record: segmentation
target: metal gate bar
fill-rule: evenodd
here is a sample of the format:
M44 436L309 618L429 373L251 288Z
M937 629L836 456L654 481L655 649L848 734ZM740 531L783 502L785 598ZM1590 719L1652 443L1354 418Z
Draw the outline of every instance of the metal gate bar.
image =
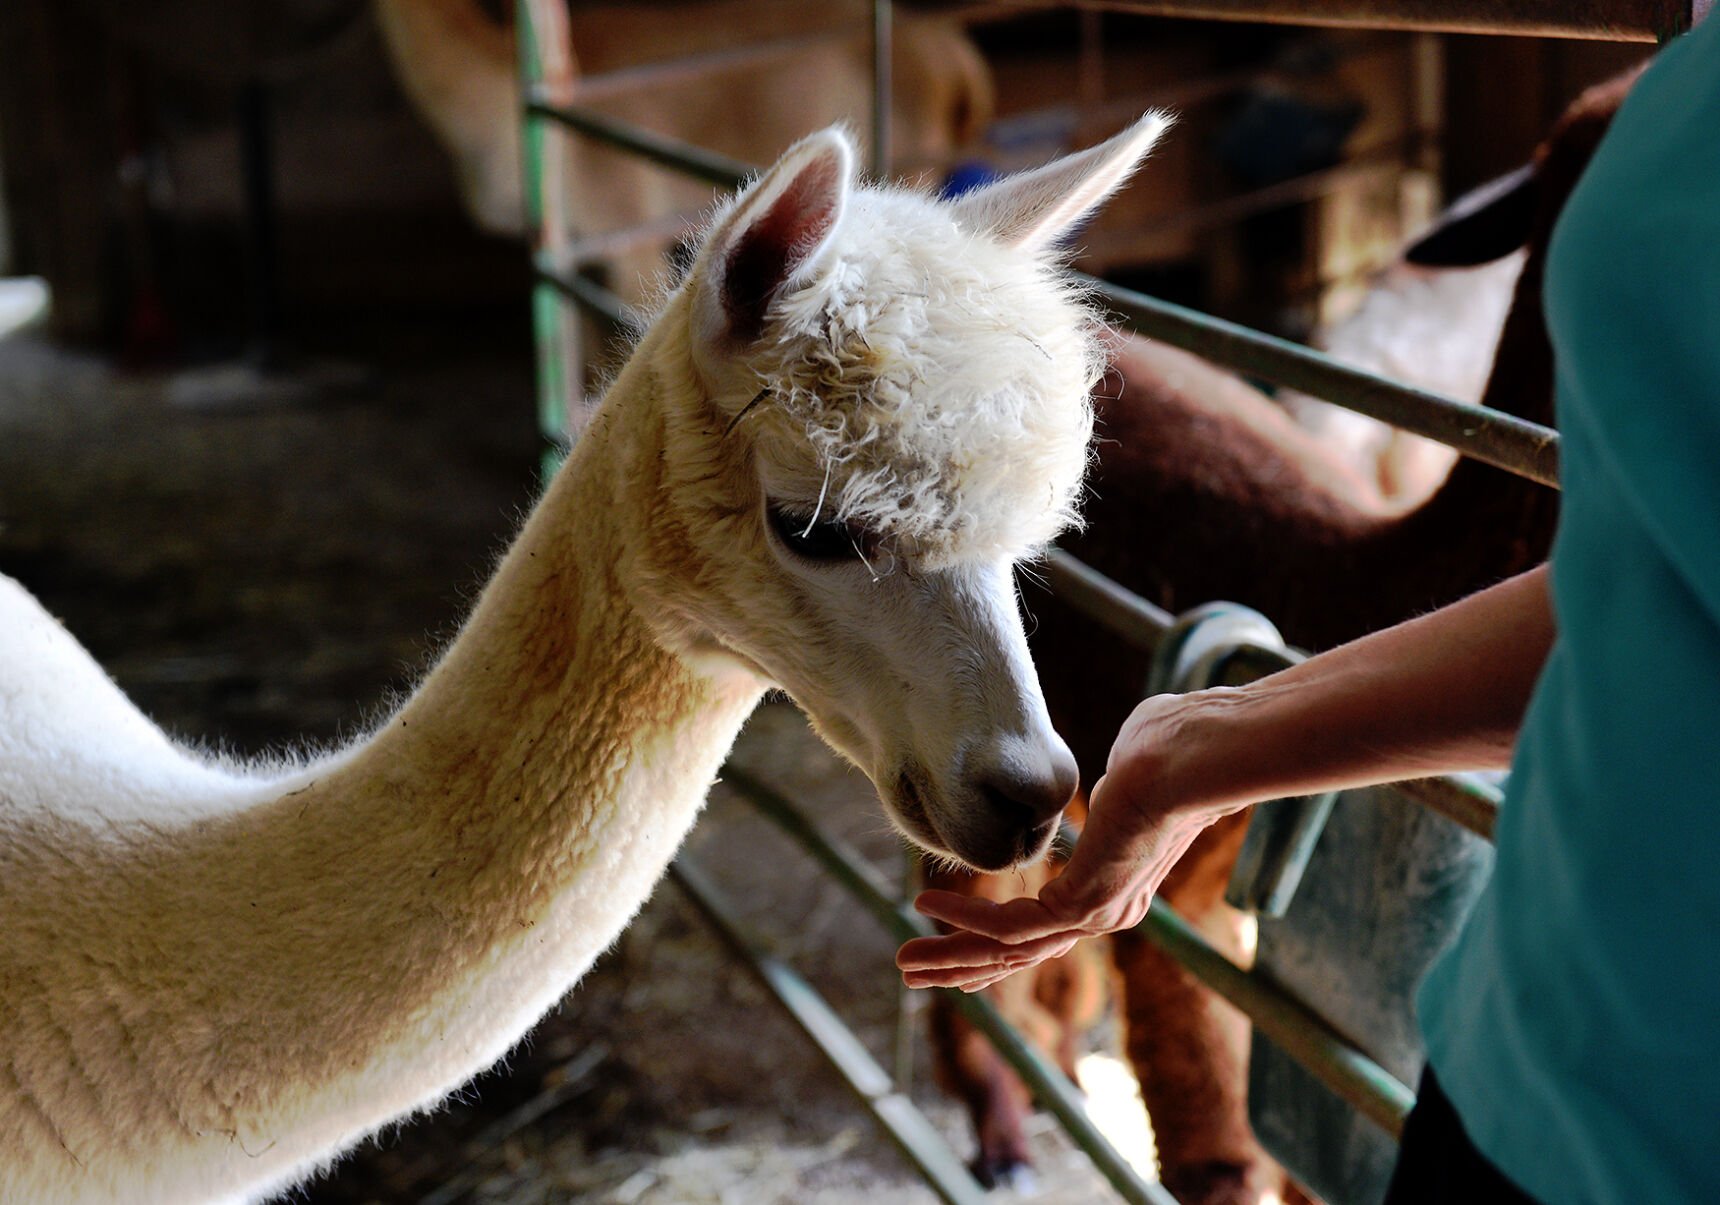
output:
M789 965L771 953L736 918L736 912L701 869L682 856L669 867L671 877L741 961L819 1049L893 1141L947 1205L986 1205L988 1195L912 1101L897 1089L889 1076L812 986Z
M1139 930L1205 984L1245 1013L1283 1048L1389 1134L1397 1137L1414 1099L1412 1091L1267 975L1240 967L1200 937L1170 905L1156 898ZM826 835L790 801L747 773L729 765L721 779L744 796L818 860L899 942L933 933L932 927L897 901L861 858ZM1139 1178L1092 1125L1067 1079L1032 1051L983 996L939 988L985 1034L1119 1191L1125 1191L1101 1157L1107 1152L1135 1180ZM1158 1188L1140 1181L1141 1188Z
M1162 1187L1141 1177L1091 1121L1077 1089L1024 1040L984 996L939 988L978 1030L980 1030L1054 1116L1109 1183L1130 1205L1176 1205ZM829 871L835 881L861 903L898 943L935 933L931 925L893 896L891 887L862 858L823 831L784 796L733 764L725 766L720 779L748 800Z
M1174 616L1061 549L1053 548L1047 554L1047 575L1055 596L1075 607L1139 649L1151 652L1176 620Z
M872 0L872 73L871 170L880 179L887 177L892 160L893 136L891 108L893 59L893 0Z
M1054 548L1048 553L1046 569L1056 597L1141 650L1152 652L1174 621L1174 616L1064 551ZM1502 796L1497 788L1468 776L1446 775L1387 783L1418 803L1491 841Z
M1093 278L1085 280L1136 331L1242 373L1293 388L1454 448L1464 455L1548 486L1557 487L1557 431L1509 414L1405 385L1346 365L1307 347Z
M1081 5L1150 16L1449 33L1517 35L1636 42L1661 41L1686 29L1711 6L1712 0L1099 0Z
M758 171L753 165L576 104L555 104L546 99L538 89L527 93L525 111L528 116L548 119L608 145L625 150L665 167L724 189L734 188Z
M1323 1018L1265 974L1240 967L1208 943L1171 906L1155 896L1139 930L1199 980L1248 1015L1254 1024L1326 1085L1395 1138L1401 1137L1404 1120L1415 1101L1414 1092L1332 1027Z
M632 324L618 296L579 271L562 269L550 261L549 257L540 253L534 260L534 274L537 280L571 302L619 327L630 328Z
M1476 778L1445 776L1406 780L1390 784L1393 788L1429 810L1439 814L1490 842L1494 840L1496 823L1504 793L1497 787Z
M536 369L536 408L540 430L547 440L539 472L546 482L561 458L569 414L567 401L583 388L579 320L539 270L532 292L531 303ZM567 259L571 237L567 225L568 155L563 139L549 137L545 124L526 114L522 120L522 178L534 264L560 263ZM522 92L554 102L572 102L574 73L565 8L556 0L519 0L516 13L519 74Z

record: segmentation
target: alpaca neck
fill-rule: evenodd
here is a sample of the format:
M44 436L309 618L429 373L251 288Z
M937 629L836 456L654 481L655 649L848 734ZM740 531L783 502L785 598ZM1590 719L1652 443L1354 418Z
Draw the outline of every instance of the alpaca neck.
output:
M632 599L628 523L651 512L655 400L631 381L655 380L648 372L622 376L611 406L539 505L443 661L388 725L357 747L271 785L244 784L227 811L115 841L93 834L73 857L46 860L42 882L12 884L44 920L37 954L24 927L25 964L44 967L24 1003L81 1035L78 1049L20 1049L8 1070L23 1088L15 1101L0 1089L0 1127L15 1120L41 1131L24 1176L69 1174L100 1198L103 1178L134 1200L195 1200L286 1181L389 1120L435 1100L499 1058L614 939L652 889L698 811L717 768L763 687L752 674L717 660L700 668L665 647ZM157 1157L146 1171L113 1139L108 1119L119 1114ZM0 1013L10 1000L0 974Z
M629 546L638 539L616 519L649 513L648 501L634 498L656 453L599 423L554 483L486 590L461 636L415 696L330 782L324 825L339 825L361 842L393 828L400 843L395 879L378 904L436 917L408 950L392 957L402 977L444 984L411 1003L437 1016L435 1033L445 1046L461 1031L472 1065L448 1068L448 1088L502 1053L612 941L649 893L700 809L716 771L763 685L738 667L696 668L664 646L633 600L628 578ZM631 422L653 411L645 399L633 397ZM365 817L341 818L359 800Z
M627 577L629 536L606 523L606 516L644 513L646 506L629 501L607 432L599 425L575 462L555 482L492 581L458 640L415 696L342 772L353 794L413 799L419 826L442 826L436 857L459 885L449 891L467 913L515 920L520 910L550 907L572 887L591 897L582 907L604 909L617 892L603 871L646 851L653 882L696 813L710 780L763 686L744 670L696 668L665 646L633 601ZM616 901L626 919L643 896Z

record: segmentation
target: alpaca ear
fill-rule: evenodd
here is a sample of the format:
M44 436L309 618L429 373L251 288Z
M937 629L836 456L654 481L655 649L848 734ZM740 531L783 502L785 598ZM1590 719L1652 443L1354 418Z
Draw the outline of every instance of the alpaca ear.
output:
M708 340L726 342L755 340L762 331L766 310L787 285L809 278L831 244L853 185L854 151L847 135L837 126L810 135L793 146L761 178L749 186L706 239L698 304L700 331Z
M1003 242L1032 252L1049 248L1113 194L1128 179L1173 120L1166 114L1148 111L1138 122L1105 142L1026 172L1018 173L963 196L951 203L958 221L965 228L988 232Z
M1431 227L1404 251L1405 262L1424 267L1463 268L1494 262L1526 245L1539 209L1540 191L1534 164L1529 164L1472 190L1450 204Z

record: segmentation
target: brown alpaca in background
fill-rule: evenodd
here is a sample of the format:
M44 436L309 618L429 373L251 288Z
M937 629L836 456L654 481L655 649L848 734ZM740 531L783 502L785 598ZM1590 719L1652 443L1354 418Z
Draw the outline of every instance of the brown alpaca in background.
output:
M1167 346L1128 336L1120 340L1112 376L1096 394L1098 463L1083 531L1064 541L1070 553L1173 613L1219 598L1255 607L1274 621L1291 645L1314 652L1453 601L1546 559L1557 515L1557 493L1474 461L1462 460L1426 501L1408 513L1392 514L1349 458L1296 424L1278 405L1234 376ZM1184 1205L1249 1205L1285 1188L1282 1172L1253 1139L1245 1107L1249 1022L1138 933L1113 937L1129 1054L1153 1123L1164 1184ZM1553 361L1542 314L1542 272L1552 224L1635 76L1635 71L1588 91L1570 107L1535 156L1528 201L1514 211L1527 225L1502 232L1509 204L1466 215L1426 237L1410 254L1412 263L1459 266L1528 246L1482 403L1544 424L1553 421ZM1078 758L1084 784L1097 781L1116 731L1140 697L1150 661L1056 599L1029 590L1034 653L1054 721ZM1231 957L1246 960L1236 916L1221 900L1248 821L1246 811L1209 828L1167 878L1160 894ZM982 1175L1006 1177L1018 1154L1005 1143L988 1149L988 1136L1020 1131L1020 1124L991 1116L1017 1110L1026 1093L1009 1071L969 1056L959 1066L943 1044L937 1054L948 1078L965 1075L958 1095L975 1102ZM1033 893L1011 876L1000 883L968 883L955 873L940 876L937 887L1005 898Z

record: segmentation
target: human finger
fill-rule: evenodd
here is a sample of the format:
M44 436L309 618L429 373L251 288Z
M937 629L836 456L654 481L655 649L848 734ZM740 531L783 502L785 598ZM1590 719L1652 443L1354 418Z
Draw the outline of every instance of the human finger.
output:
M1051 912L1039 898L1025 897L999 903L941 890L930 890L919 893L913 907L923 915L961 930L984 935L1009 945L1037 939L1068 927L1062 919Z
M927 987L947 987L969 993L982 991L1014 974L1066 954L1077 944L1079 938L1066 937L1034 949L1032 956L1027 958L1017 957L1008 962L969 968L955 967L905 973L903 977L906 985L912 988Z
M1027 968L1012 968L1006 971L963 985L959 990L969 994L980 993Z
M1012 968L1025 965L1066 949L1072 943L1070 935L1060 932L1023 943L1004 943L983 935L967 932L948 934L912 939L899 948L896 958L898 968L906 972L915 972L961 968L1006 967Z
M995 966L942 968L904 972L902 978L904 985L910 989L945 988L966 991L978 990L987 984L999 981L1028 967L1031 962L1007 967Z

